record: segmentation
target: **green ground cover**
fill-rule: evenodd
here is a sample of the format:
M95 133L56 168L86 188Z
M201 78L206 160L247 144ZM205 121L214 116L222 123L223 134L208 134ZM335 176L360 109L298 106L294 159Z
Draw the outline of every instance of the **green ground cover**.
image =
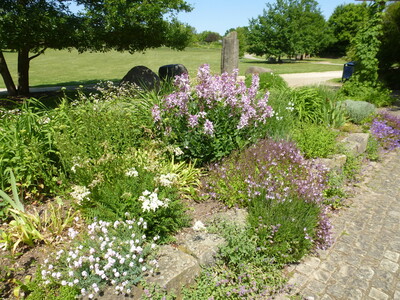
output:
M39 56L31 61L30 76L30 87L47 86L64 86L71 85L97 83L101 81L109 80L118 82L132 67L139 65L143 65L148 67L157 73L160 66L168 64L180 63L186 66L192 78L196 75L198 67L205 63L209 64L212 72L220 72L221 49L188 48L184 51L177 51L166 48L161 48L157 49L149 50L145 53L137 53L131 54L127 52L119 52L113 51L105 53L83 53L79 55L77 51L57 50L47 50L44 55ZM286 61L282 64L272 64L261 60L241 59L239 66L239 75L244 75L244 73L249 66L258 66L272 69L276 74L291 73L316 72L342 70L342 66L338 65L316 64L314 63L324 59L313 59L302 61ZM16 53L4 53L13 77L16 79L16 63L17 57ZM0 79L0 88L4 88L4 82ZM337 63L341 64L344 61L338 60ZM329 59L334 64L336 60Z

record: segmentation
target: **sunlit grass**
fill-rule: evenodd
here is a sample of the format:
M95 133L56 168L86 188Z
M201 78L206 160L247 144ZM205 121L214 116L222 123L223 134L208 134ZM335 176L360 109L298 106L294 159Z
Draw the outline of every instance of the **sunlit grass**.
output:
M96 83L100 81L108 80L119 82L126 73L133 67L139 65L144 65L157 73L160 66L179 63L185 65L188 70L191 77L195 77L198 67L205 63L209 64L213 73L220 72L221 49L193 48L188 48L184 51L177 51L166 48L150 49L145 53L137 53L131 54L127 52L118 52L114 51L103 53L92 53L88 52L80 54L76 51L59 50L47 50L44 55L39 56L31 61L30 72L30 86L63 86ZM316 64L322 60L340 64L345 61L340 60L313 58L303 61L290 61L286 60L284 64L272 64L262 60L241 59L239 65L240 75L244 75L247 68L251 66L258 66L270 69L279 74L288 73L317 72L342 70L342 65ZM5 56L14 80L17 78L17 54L6 52ZM0 79L0 88L5 88L4 83Z

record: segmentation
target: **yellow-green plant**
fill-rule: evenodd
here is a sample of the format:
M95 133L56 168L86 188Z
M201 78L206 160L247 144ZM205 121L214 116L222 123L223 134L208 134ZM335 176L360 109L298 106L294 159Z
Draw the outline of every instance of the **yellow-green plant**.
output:
M54 205L50 204L42 216L35 210L32 213L26 212L24 206L19 197L15 177L12 171L10 171L11 181L12 197L11 197L0 189L0 196L12 207L8 207L7 211L13 219L9 223L5 231L1 232L0 244L3 244L3 247L15 253L18 247L21 243L31 247L33 247L37 241L43 241L47 243L53 242L62 231L71 224L76 213L72 213L71 208L63 217L61 207L62 203L58 202L58 208L55 208Z

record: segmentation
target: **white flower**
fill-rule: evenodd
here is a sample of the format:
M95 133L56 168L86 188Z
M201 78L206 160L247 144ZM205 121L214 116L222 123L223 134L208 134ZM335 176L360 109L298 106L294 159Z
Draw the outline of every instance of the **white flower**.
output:
M177 156L183 155L184 154L182 150L178 147L174 148L174 154Z
M164 202L159 199L157 194L156 191L155 191L151 193L147 190L142 193L142 197L141 195L138 200L144 203L142 205L142 210L145 211L154 211L158 209L160 207L167 207L168 205L169 200ZM141 225L141 222L139 222L138 225Z
M200 221L196 221L193 227L192 228L193 230L198 231L206 230L206 228L204 224Z
M161 186L170 187L175 183L176 183L177 179L178 179L178 175L174 173L167 173L169 174L161 175L159 176L161 177L156 178L156 181L160 183Z
M74 187L73 185L73 192L70 193L71 195L77 202L79 204L85 199L90 200L88 196L89 196L91 192L90 191L87 187L83 186L79 186L75 185Z
M137 177L139 175L136 169L134 167L129 169L125 172L125 174L126 176L131 177Z

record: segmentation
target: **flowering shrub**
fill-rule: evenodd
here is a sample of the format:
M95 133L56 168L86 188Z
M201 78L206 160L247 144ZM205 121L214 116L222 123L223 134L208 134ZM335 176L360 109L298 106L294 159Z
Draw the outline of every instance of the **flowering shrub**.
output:
M307 251L313 243L322 248L330 244L330 225L325 213L323 194L327 183L325 168L310 161L306 161L294 144L283 141L263 140L241 153L233 155L210 169L210 176L204 181L205 191L204 195L224 201L229 206L244 206L249 207L250 219L255 231L264 236L272 237L273 243L268 244L275 249L274 253L286 262L297 259ZM260 240L260 247L264 247L265 238ZM264 234L266 229L269 234ZM273 234L274 229L278 232Z
M370 129L371 134L376 138L384 149L388 150L392 150L400 146L400 118L392 115L386 112L384 112L379 114L372 122Z
M87 238L78 241L68 250L61 250L56 253L55 260L51 262L47 259L41 271L44 286L53 285L68 286L75 289L78 293L91 299L100 292L101 288L111 284L116 294L131 294L131 288L139 282L145 272L152 273L157 265L157 261L150 258L151 250L156 247L154 243L159 237L153 237L153 243L147 243L147 238L143 231L148 227L142 218L136 220L129 218L127 220L111 222L95 221L87 227ZM76 239L77 231L70 230L69 234L71 239Z
M209 65L203 65L198 69L197 86L191 87L187 73L177 77L174 83L177 90L163 98L159 105L154 105L152 112L153 118L158 127L160 135L166 137L169 142L178 144L184 152L185 158L198 159L202 163L222 158L233 150L246 144L258 137L263 135L267 119L273 116L273 110L268 104L269 92L265 93L261 98L258 94L259 82L258 76L254 76L250 87L246 88L245 83L236 81L237 71L230 75L225 73L220 76L210 74Z

